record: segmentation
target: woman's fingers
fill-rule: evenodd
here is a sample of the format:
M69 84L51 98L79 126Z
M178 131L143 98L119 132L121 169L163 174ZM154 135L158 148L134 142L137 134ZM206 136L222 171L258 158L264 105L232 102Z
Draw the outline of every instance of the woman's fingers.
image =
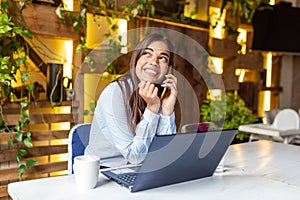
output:
M168 87L171 91L173 94L177 95L177 79L174 75L170 74L168 74L167 76L166 74L166 79L163 83L162 86L164 87Z
M144 82L146 83L140 83L139 86L139 93L142 98L143 98L147 105L147 108L151 111L155 113L158 113L160 106L161 105L160 100L157 95L158 91L158 88L153 84L149 82Z

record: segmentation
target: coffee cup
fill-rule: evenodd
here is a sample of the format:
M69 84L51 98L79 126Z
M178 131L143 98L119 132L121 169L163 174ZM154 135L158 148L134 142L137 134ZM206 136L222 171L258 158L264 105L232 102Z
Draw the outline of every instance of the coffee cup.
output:
M85 155L81 156L78 156L74 158L74 164L73 166L75 177L77 187L80 189L86 190L95 188L97 184L99 173L99 158L92 156Z

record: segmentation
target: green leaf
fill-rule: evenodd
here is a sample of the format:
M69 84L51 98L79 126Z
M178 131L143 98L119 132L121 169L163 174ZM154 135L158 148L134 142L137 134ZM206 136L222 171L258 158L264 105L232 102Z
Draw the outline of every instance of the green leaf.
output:
M29 132L24 133L24 136L28 138L31 137L31 132L27 131Z
M89 103L91 111L95 112L93 111L95 111L96 103L94 100L91 100L90 105Z
M30 30L26 29L24 30L23 31L23 35L28 38L32 39L32 32Z
M19 151L16 157L17 161L17 162L21 162L22 158L27 154L27 151L24 149L19 149Z
M23 174L25 172L26 168L27 167L23 164L21 164L18 169L18 173L21 174Z
M15 136L15 139L20 142L22 141L23 137L23 136L22 132L18 132Z
M27 110L23 110L22 114L24 118L25 117L29 117L29 109L25 109Z
M84 61L86 63L90 62L91 61L91 57L89 56L85 56Z
M30 84L26 87L29 92L32 92L34 89L34 84L30 83L32 84Z
M28 161L27 159L26 166L27 168L30 167L34 166L37 162L37 161L30 159Z
M23 157L24 156L22 156L19 154L17 154L16 158L17 162L19 162L20 163Z
M13 29L13 33L14 32L17 34L22 34L22 29L21 29L18 27L14 27Z
M78 21L75 21L73 24L73 29L75 32L78 31L79 27L79 25Z
M4 124L4 120L0 119L0 126L1 128Z
M8 140L8 146L11 147L13 146L13 140L14 139L10 138Z
M28 119L29 116L30 115L26 116L26 117L23 121L23 125L29 125L30 121L29 117Z
M19 149L18 155L19 153L22 157L23 156L27 155L27 151L24 149Z
M30 75L29 73L24 73L26 74L22 74L21 79L22 83L24 83L29 79Z
M26 100L22 100L20 103L21 108L24 108L28 105L28 101Z
M20 127L19 123L15 125L14 130L18 132L20 131Z
M84 116L87 116L89 114L89 110L84 110L83 113Z
M51 102L51 108L53 108L57 105L56 104L55 102Z
M155 12L155 8L152 4L150 10L150 15L153 16L154 16Z
M81 52L83 49L83 45L79 44L76 48L76 52Z
M9 6L9 2L7 1L8 2L3 2L2 1L1 6L3 10L7 10Z
M30 137L26 137L28 138L25 138L23 142L24 142L24 143L27 147L32 148L33 147L32 142Z
M20 60L18 61L19 65L20 65L24 64L26 60L26 56L24 56L18 59ZM29 74L28 73L28 75L29 75Z

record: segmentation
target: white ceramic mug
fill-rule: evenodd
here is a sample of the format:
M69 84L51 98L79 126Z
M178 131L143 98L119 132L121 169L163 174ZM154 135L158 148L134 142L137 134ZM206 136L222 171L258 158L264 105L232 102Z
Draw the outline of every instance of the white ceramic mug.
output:
M93 156L84 155L82 156L78 156L74 158L74 163L73 167L75 176L76 183L78 187L78 188L86 190L94 188L97 184L99 173L99 160L98 158Z

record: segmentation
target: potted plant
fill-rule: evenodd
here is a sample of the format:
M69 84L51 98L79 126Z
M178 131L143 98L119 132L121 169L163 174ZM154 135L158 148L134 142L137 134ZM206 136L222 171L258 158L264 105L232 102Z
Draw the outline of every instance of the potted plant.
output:
M251 110L247 108L244 101L240 96L230 92L223 96L221 100L206 100L204 104L201 107L201 117L203 122L210 122L210 128L217 129L238 129L239 126L245 124L249 124L257 122L258 118ZM234 142L239 142L248 141L249 133L238 131L236 136Z

